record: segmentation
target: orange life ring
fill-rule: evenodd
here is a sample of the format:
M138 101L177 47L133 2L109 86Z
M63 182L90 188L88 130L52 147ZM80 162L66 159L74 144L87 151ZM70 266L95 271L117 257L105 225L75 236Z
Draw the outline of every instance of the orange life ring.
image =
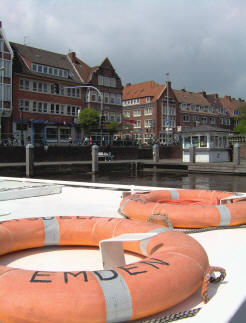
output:
M156 190L145 193L137 193L123 197L123 198L120 204L120 213L131 219L142 221L146 221L155 215L165 215L171 223L173 227L180 228L200 228L222 226L233 226L246 224L246 201L241 199L239 194L238 198L232 199L230 204L220 204L220 200L232 197L236 193L204 190L194 190L171 189L167 190ZM158 224L160 220L155 219Z
M206 287L208 274L215 268L209 266L207 254L199 243L191 237L181 232L176 232L155 224L116 218L81 217L73 217L33 218L7 221L0 224L0 247L1 255L19 250L50 245L77 245L98 246L99 241L126 233L151 232L157 232L155 236L146 240L123 243L124 249L145 256L141 261L107 270L68 272L49 272L18 269L0 265L0 321L7 323L18 322L46 322L65 322L120 322L137 319L159 312L180 302L195 292L202 284Z

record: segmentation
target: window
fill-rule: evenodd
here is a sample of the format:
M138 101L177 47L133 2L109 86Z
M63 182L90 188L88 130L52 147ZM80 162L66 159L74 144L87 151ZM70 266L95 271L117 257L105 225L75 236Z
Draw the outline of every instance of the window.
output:
M114 112L110 112L110 121L115 121L115 113Z
M68 139L71 135L71 128L60 128L60 140L63 141L67 141Z
M151 128L152 126L152 120L144 120L144 127L147 128Z
M50 109L50 113L53 114L54 114L55 110L55 105L53 104L51 104Z
M186 122L190 122L190 116L188 115L183 115L183 121Z
M130 118L130 111L124 111L124 117L126 118Z
M108 93L104 93L104 103L109 103L109 94Z
M43 90L46 94L48 91L48 84L47 83L43 83Z
M115 103L115 95L114 94L110 94L110 103L113 104Z
M38 92L43 92L43 84L39 82L38 85Z
M181 106L181 110L183 111L187 111L188 109L188 107L186 103L182 103Z
M22 89L23 91L24 87L24 80L22 79L20 79L19 84L19 89Z
M195 147L199 147L199 136L192 136L191 139L192 145Z
M134 128L141 128L141 120L137 120L136 123L135 125L134 123Z
M42 103L40 101L38 104L38 112L42 113L43 109L42 108Z
M192 104L191 105L191 111L195 112L196 110L196 105Z
M200 112L206 112L206 107L204 106L200 106L199 109Z
M47 103L43 103L43 112L46 113L48 112L48 104Z
M32 111L35 112L37 111L37 102L34 101L33 104Z
M150 101L150 97L146 97L146 103L149 103Z
M141 116L141 110L140 109L136 109L134 110L133 111L133 115L134 117Z
M184 148L188 149L189 147L190 149L191 143L191 137L190 136L188 137L184 137Z
M145 108L144 109L144 115L152 115L152 107L147 107Z
M71 107L69 106L67 106L67 115L71 115Z
M209 123L212 124L216 124L216 119L214 117L210 117L209 119Z
M56 104L55 111L56 114L59 114L60 109L59 104Z
M207 117L201 117L201 123L203 124L207 124Z
M37 82L33 81L33 91L36 92L37 92Z
M46 130L46 140L49 141L57 141L58 139L58 128L54 127L47 127Z
M26 100L24 104L24 110L25 112L29 112L29 109L30 101L28 101Z
M32 66L32 70L35 72L37 72L38 68L37 69L37 64L34 64L33 62Z
M207 147L207 136L200 136L200 147Z

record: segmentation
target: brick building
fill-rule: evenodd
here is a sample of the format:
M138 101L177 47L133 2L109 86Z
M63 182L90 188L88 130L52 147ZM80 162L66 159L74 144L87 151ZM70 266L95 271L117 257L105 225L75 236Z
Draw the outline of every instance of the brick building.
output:
M0 142L7 140L8 135L11 131L11 121L10 117L12 112L12 70L13 52L11 47L5 35L2 24L0 20Z
M218 127L232 131L236 123L237 110L242 104L246 103L241 99L236 100L228 96L221 98L216 94L208 94L204 91L197 93L184 90L186 89L178 90L172 89L170 81L163 85L159 85L153 81L149 81L143 83L126 85L123 90L123 112L124 118L128 118L134 122L134 126L132 129L132 138L147 144L151 139L155 138L159 140L160 144L167 144L179 139L179 132L203 125Z
M75 52L70 52L68 56L73 66L76 71L79 78L82 84L86 84L84 90L84 95L85 99L84 103L84 107L92 108L98 111L103 118L103 122L107 124L114 121L121 123L122 117L122 85L120 77L119 77L108 58L105 58L101 64L97 66L91 67L86 64L81 60L77 57ZM99 138L102 135L106 142L109 140L109 134L104 129L104 133L98 134Z
M177 110L178 104L171 86L171 81L163 85L160 85L153 81L142 82L144 83L132 84L127 84L123 90L123 116L125 123L127 120L134 124L130 134L131 138L143 144L151 143L156 140L158 140L163 144L169 142L173 136L173 133L176 128ZM129 137L129 134L125 135Z
M80 85L80 80L74 71L73 67L66 55L56 53L43 50L20 44L10 43L14 53L14 61L13 66L14 70L13 77L13 109L12 118L13 134L17 140L26 143L30 141L35 144L50 144L66 142L71 135L74 139L79 135L78 130L74 121L82 107L82 92L80 88L65 88L73 86Z

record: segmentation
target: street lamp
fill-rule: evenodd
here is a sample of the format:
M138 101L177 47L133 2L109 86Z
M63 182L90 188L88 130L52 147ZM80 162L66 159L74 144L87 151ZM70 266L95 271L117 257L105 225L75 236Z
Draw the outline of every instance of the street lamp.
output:
M86 85L76 86L68 87L64 87L64 89L67 88L91 88L95 90L96 90L100 97L101 103L100 119L99 128L100 126L101 136L100 143L102 147L102 124L103 108L103 97L102 92L100 92L98 88L92 85L88 84L87 85L85 84Z

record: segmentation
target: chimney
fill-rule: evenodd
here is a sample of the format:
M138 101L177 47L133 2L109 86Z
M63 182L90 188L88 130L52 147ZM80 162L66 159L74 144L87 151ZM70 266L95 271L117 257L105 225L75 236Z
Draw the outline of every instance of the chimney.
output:
M126 83L126 86L131 86L131 85L130 81L129 83Z
M69 55L70 53L72 63L76 63L76 52L70 52Z
M206 99L207 96L206 91L202 91L203 98L204 96Z

